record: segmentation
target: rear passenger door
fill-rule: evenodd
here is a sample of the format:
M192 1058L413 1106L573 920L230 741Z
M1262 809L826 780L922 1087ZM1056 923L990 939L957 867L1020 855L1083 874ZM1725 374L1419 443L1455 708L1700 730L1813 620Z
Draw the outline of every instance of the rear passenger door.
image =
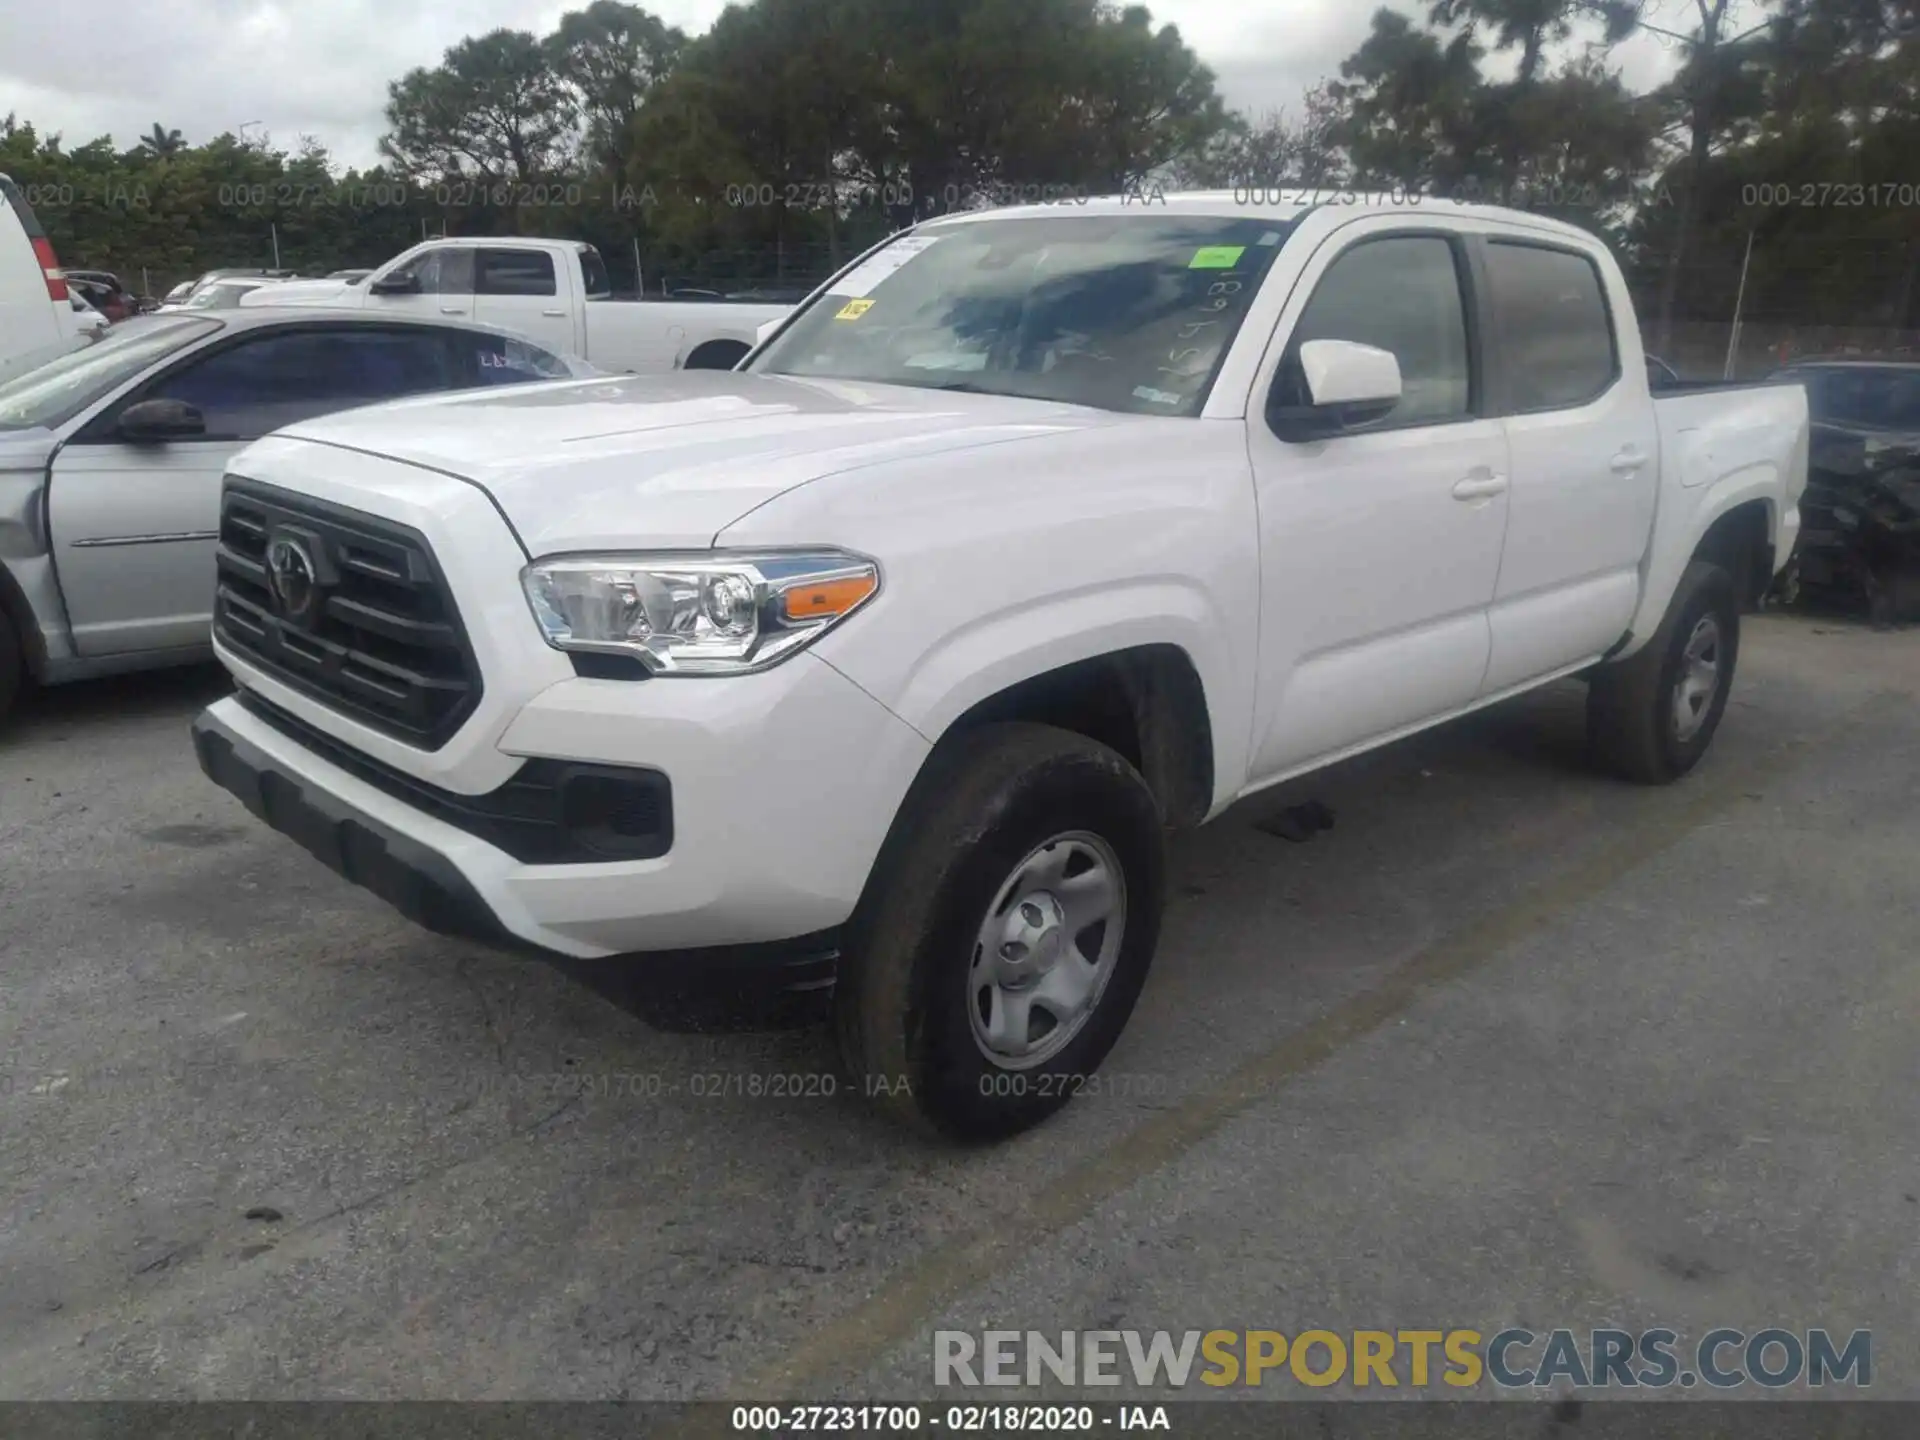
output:
M58 571L77 648L87 656L191 647L209 644L221 480L227 463L245 444L287 424L346 408L456 386L463 371L441 328L428 326L333 323L249 334L230 344L199 353L134 391L89 423L54 458L48 510ZM130 443L117 434L118 415L129 405L148 399L176 399L196 406L206 419L204 436L161 443Z
M545 347L564 352L573 350L574 321L567 300L567 287L557 273L554 257L549 251L509 247L485 247L476 252L476 319L522 335Z
M1642 362L1624 353L1620 326L1631 321L1630 298L1613 292L1597 256L1577 244L1489 235L1482 247L1493 338L1491 368L1509 449L1512 484L1507 534L1491 620L1492 652L1482 694L1492 695L1600 657L1626 632L1639 601L1641 563L1652 527L1658 480L1658 426Z

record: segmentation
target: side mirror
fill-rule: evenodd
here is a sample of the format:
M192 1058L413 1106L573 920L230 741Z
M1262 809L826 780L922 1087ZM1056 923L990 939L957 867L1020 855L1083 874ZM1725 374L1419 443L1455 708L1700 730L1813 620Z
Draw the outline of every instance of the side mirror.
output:
M1386 418L1401 401L1404 386L1397 359L1389 350L1344 340L1313 340L1299 346L1298 364L1308 401L1307 405L1278 405L1270 415L1275 429L1285 439L1299 441L1322 439Z
M784 322L785 316L765 322L757 328L755 340L756 347L763 345Z
M119 438L130 443L163 443L170 440L194 438L205 435L204 415L198 408L179 400L155 399L135 403L120 414L115 430Z
M372 280L369 285L369 293L380 295L413 294L419 293L419 281L417 275L410 273L401 273L382 277Z

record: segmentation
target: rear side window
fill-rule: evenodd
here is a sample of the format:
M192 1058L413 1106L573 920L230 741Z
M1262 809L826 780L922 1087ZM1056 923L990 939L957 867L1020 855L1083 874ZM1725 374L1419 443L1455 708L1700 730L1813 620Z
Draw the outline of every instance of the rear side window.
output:
M590 298L603 298L611 295L611 283L604 261L597 251L590 247L582 247L579 256L585 293Z
M479 252L477 292L483 295L551 296L556 294L555 274L551 255L541 251L484 249Z
M1487 247L1487 264L1509 394L1509 409L1519 413L1576 407L1600 397L1618 376L1617 347L1599 271L1588 257L1568 251L1496 241Z
M248 339L188 365L150 389L143 398L173 398L196 406L204 413L207 438L251 440L298 421L357 406L454 387L456 374L448 344L438 328L295 329Z
M550 353L517 337L460 331L450 333L449 339L456 347L469 349L475 373L467 382L477 386L507 386L544 380L573 378L566 363Z

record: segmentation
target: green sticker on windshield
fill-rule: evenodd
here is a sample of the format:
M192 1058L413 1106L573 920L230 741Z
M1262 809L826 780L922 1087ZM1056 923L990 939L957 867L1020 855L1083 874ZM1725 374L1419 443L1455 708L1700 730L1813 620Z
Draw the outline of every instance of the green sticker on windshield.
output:
M1212 246L1199 248L1191 261L1189 269L1231 269L1238 263L1244 253L1245 246Z

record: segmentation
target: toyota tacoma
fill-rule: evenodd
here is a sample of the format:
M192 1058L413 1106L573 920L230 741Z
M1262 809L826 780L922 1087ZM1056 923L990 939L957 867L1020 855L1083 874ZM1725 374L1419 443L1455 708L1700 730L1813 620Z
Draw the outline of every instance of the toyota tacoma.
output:
M665 952L833 987L838 1036L853 1077L883 1104L950 1135L1003 1136L1055 1110L1114 1045L1145 984L1162 917L1165 839L1268 787L1536 687L1583 676L1596 758L1633 782L1672 782L1694 768L1722 723L1746 609L1792 551L1808 460L1807 400L1797 383L1653 394L1622 270L1593 234L1525 213L1443 204L1245 205L1215 194L972 213L927 222L863 255L767 332L738 371L568 382L393 404L297 424L234 458L224 491L214 638L239 687L194 722L201 766L268 823L424 924L565 956L642 965Z

